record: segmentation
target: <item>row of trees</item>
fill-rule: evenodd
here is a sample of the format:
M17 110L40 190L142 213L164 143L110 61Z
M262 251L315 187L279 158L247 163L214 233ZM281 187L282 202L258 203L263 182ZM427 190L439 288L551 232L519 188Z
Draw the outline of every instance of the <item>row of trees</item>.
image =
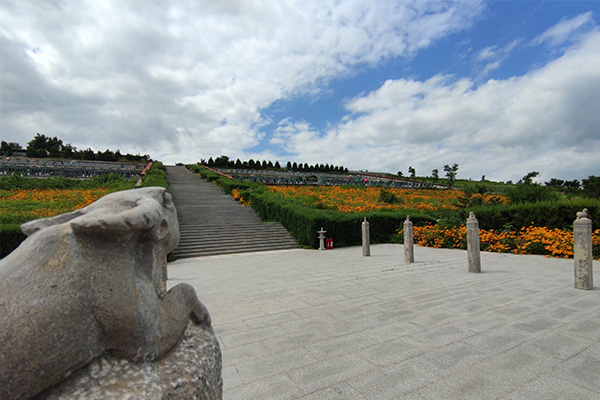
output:
M149 155L136 155L128 154L122 155L119 150L113 151L108 149L103 152L99 151L95 152L90 148L80 151L70 144L64 144L62 140L56 137L46 137L45 135L37 133L33 139L29 141L25 150L27 157L38 158L61 158L78 160L111 161L117 162L121 161L144 162L148 162L150 159ZM23 150L19 144L14 142L9 143L2 141L0 150L3 155L11 155L17 152L22 152Z
M545 200L552 199L557 191L573 195L577 195L582 194L589 197L600 198L600 177L590 176L586 179L578 180L564 180L553 178L543 184L536 183L532 180L540 174L536 171L532 171L517 181L513 188L509 188L507 192L514 202ZM455 163L452 165L446 164L444 168L447 184L452 187L455 183L459 165ZM416 169L409 165L408 170L409 178L416 178ZM435 182L439 180L439 169L433 169L431 176ZM402 177L403 175L402 171L398 171L398 175ZM485 174L481 179L483 183L485 180ZM512 184L512 180L506 183Z
M586 179L582 179L581 184L578 180L566 181L553 178L548 182L543 185L534 182L533 179L539 175L539 171L532 171L519 180L514 187L508 189L507 193L513 202L526 202L542 200L554 200L557 192L568 193L572 195L578 195L582 194L588 197L596 198L600 198L600 177L592 175Z
M453 186L456 180L457 173L459 166L456 162L452 165L447 164L444 166L444 170L446 173L446 178L448 186ZM416 169L409 165L408 169L409 177L412 178L416 178ZM439 169L433 169L431 176L435 182L439 180ZM398 170L398 176L403 177L403 172Z
M263 160L264 161L257 160L255 161L251 159L247 161L242 161L238 158L235 162L228 157L223 155L213 160L212 157L207 160L203 159L199 162L206 166L216 168L256 169L257 170L284 170L278 161L275 162ZM311 172L348 172L348 169L341 166L335 166L327 164L318 164L312 165L293 162L288 162L285 168L288 171Z

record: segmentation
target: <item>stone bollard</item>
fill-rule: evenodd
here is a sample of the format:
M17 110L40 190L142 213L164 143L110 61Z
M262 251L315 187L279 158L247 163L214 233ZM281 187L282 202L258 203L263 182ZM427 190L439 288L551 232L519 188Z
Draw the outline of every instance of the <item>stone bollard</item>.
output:
M574 222L573 226L574 234L574 267L575 283L574 285L576 289L593 290L593 276L592 253L592 223L591 219L587 218L587 208L582 211L577 213L577 218Z
M404 223L404 260L406 264L414 263L414 243L413 228L413 224L410 220L408 214Z
M469 217L466 222L467 230L467 241L468 263L468 268L469 272L477 273L481 272L480 250L479 231L479 225L474 213L472 211Z
M369 224L365 217L363 222L362 223L362 248L363 256L370 256L370 231Z
M325 233L328 231L324 231L322 226L321 229L321 230L316 232L319 234L318 239L319 237L320 245L319 250L326 250L325 246L324 245Z

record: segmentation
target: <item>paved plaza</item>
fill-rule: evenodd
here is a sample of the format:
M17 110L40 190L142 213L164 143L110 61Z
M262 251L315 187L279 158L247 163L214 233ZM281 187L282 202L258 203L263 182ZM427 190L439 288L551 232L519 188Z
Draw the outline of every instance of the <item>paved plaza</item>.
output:
M169 264L169 286L186 281L194 286L200 298L210 311L223 354L224 399L478 399L600 399L600 287L587 291L574 289L573 260L495 253L481 253L482 274L467 273L467 251L415 247L415 264L404 265L403 245L385 244L371 246L371 257L363 257L360 246L323 251L300 249L184 259ZM599 262L595 260L596 278L600 279Z

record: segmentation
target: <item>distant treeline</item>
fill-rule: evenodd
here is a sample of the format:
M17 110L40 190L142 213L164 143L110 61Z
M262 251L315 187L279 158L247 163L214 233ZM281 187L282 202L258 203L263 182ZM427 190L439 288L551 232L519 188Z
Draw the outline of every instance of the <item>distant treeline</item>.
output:
M27 157L36 158L61 158L79 160L104 161L111 161L118 162L122 161L141 162L146 162L150 161L149 155L143 155L121 154L119 150L114 151L108 150L101 152L99 151L95 152L90 148L83 150L78 150L70 144L64 144L62 140L56 137L46 137L45 135L37 133L35 137L28 143L24 150L18 143L13 142L9 143L2 141L0 151L3 156L10 156L19 152L25 152Z
M209 167L218 168L253 169L258 170L283 170L305 172L348 172L348 168L341 166L336 166L328 164L318 164L312 165L293 162L288 161L285 168L282 167L279 162L254 160L242 161L238 159L235 161L229 159L229 157L223 155L213 160L212 157L207 160L202 159L200 162L201 164Z

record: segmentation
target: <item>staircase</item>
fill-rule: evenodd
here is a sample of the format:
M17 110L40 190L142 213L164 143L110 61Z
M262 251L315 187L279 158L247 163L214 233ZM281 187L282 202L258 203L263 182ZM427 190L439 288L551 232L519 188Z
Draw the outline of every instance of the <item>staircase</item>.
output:
M250 206L242 206L214 184L205 181L185 168L178 166L167 166L167 178L170 192L177 210L181 237L179 245L172 253L177 258L183 258L273 250L299 248L298 244L280 223L263 223Z

